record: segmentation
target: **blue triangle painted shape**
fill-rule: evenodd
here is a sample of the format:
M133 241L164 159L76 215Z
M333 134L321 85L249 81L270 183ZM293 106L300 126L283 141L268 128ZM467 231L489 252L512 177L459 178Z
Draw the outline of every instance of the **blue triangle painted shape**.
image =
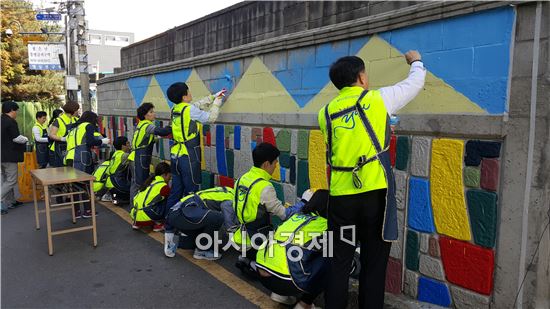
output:
M138 106L141 104L144 97L148 89L151 80L151 76L142 76L138 77L134 77L127 80L127 85L134 99L134 103Z
M169 106L172 107L173 103L168 100L166 92L169 87L174 83L179 82L186 82L189 77L191 73L191 69L183 69L179 70L161 73L155 74L155 77L159 85L162 90L164 96L167 101Z

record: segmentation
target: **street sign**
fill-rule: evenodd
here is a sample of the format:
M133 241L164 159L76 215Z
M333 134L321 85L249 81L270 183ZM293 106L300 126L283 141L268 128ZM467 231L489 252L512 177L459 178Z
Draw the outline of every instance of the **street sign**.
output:
M59 54L65 54L65 47L64 43L48 42L33 42L28 44L28 48L29 70L64 70L60 62Z
M36 20L41 21L60 21L61 19L61 14L52 13L49 13L45 14L36 14Z

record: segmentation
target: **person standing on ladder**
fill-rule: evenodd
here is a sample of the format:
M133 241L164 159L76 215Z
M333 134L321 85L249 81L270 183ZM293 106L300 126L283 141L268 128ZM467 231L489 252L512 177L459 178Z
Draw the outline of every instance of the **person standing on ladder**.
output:
M385 283L386 267L392 242L398 239L397 213L395 195L395 183L389 155L390 135L390 116L415 98L423 87L426 74L420 55L417 51L410 51L405 54L406 61L411 67L407 78L391 87L385 87L378 90L368 90L369 85L363 60L355 56L349 56L338 59L331 67L329 73L331 81L339 91L339 95L319 111L318 117L320 128L327 144L327 160L330 167L330 192L328 214L328 230L333 233L333 256L330 262L330 271L325 296L326 307L332 309L347 308L349 275L356 246L354 239L359 240L361 247L361 271L359 279L359 308L383 308Z
M167 201L167 207L170 208L175 204L183 197L197 191L201 182L201 173L200 162L201 158L200 139L200 124L207 123L212 123L217 119L222 101L226 89L224 89L213 95L208 96L202 99L198 103L191 104L192 98L191 92L186 84L182 82L178 82L171 85L167 90L167 96L170 101L174 103L171 113L171 124L174 143L171 148L171 159L172 185L170 195Z

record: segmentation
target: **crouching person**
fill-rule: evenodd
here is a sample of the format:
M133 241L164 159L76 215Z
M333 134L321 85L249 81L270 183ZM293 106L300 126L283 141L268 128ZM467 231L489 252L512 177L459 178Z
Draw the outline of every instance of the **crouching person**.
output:
M232 188L224 187L216 187L211 189L207 189L184 197L169 210L166 221L165 245L164 249L166 257L174 257L178 245L184 249L195 249L193 256L196 259L216 260L221 258L221 254L214 252L213 248L208 248L204 250L198 248L196 242L199 235L212 238L212 244L216 241L215 236L215 232L219 230L225 222L223 210L231 208L234 195ZM180 243L180 236L185 238ZM230 222L235 222L231 217Z
M132 228L138 230L140 227L153 225L153 231L162 231L164 228L163 222L166 216L166 199L170 192L170 187L167 185L171 178L171 170L169 164L162 162L155 167L155 173L148 178L146 180L139 189L139 191L133 200L133 206L130 212L130 215L133 220Z
M130 196L130 182L129 161L128 159L131 148L128 138L122 136L118 136L113 143L115 150L111 158L109 167L107 170L107 177L105 186L111 193L113 204L118 205L128 203Z
M313 301L322 292L324 283L327 277L329 264L328 257L323 256L323 234L327 229L327 207L329 194L328 190L317 190L301 210L301 213L294 214L277 228L272 239L265 241L257 253L256 261L251 264L257 270L260 282L267 288L272 291L271 298L275 301L289 305L296 303L296 297L301 296L300 301L294 308L315 308Z
M106 160L96 167L95 172L94 170L93 175L95 178L93 184L93 191L97 198L102 198L107 192L108 191L106 187L105 188L105 183L107 179L107 169L109 168L110 162L109 160Z

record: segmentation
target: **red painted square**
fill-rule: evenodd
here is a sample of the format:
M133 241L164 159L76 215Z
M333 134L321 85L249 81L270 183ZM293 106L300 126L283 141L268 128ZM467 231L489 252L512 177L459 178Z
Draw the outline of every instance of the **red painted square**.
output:
M270 127L267 127L263 128L263 140L264 142L272 144L274 146L276 146L276 141L273 129Z
M497 191L499 176L499 163L498 159L488 159L486 158L482 160L481 169L481 177L480 184L481 188L491 191Z
M207 131L206 134L206 146L211 146L211 135L210 131Z
M447 280L450 282L465 288L487 295L491 294L493 287L494 259L494 251L464 242L440 236L439 241L442 260Z
M234 186L234 179L232 178L220 175L219 178L220 187L221 186L229 187L233 188Z
M400 260L390 257L389 258L387 265L385 285L385 291L395 294L401 294L401 281L402 265Z
M391 166L395 166L396 158L396 136L394 135L392 135L390 141L390 158Z

